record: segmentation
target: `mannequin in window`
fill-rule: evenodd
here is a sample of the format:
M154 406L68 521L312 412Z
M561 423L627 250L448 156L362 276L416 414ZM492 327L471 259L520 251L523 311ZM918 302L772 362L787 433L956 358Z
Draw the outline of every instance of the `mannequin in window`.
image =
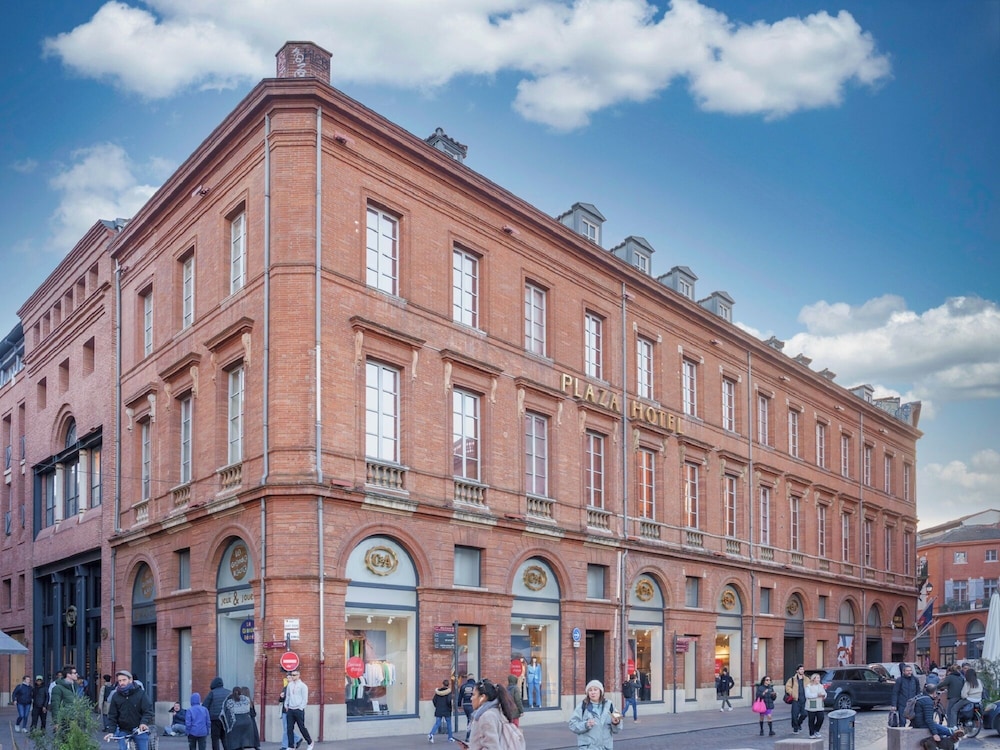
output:
M527 679L529 707L541 708L541 689L542 669L537 657L533 656L530 663L527 668Z

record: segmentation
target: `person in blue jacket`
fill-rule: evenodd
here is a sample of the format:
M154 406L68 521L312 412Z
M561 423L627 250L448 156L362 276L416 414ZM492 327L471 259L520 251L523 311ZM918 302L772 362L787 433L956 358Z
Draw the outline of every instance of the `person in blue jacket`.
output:
M202 705L200 694L196 692L191 694L190 706L185 715L185 728L188 739L189 750L206 750L207 739L211 732L211 719L209 711Z

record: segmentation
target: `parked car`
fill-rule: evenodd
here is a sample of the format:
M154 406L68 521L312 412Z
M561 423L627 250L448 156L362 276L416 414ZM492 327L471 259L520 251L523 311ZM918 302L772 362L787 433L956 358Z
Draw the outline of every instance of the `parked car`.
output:
M867 665L877 673L893 680L897 679L900 675L899 666L899 662L885 662L881 663L874 663ZM923 689L927 678L927 674L918 664L910 662L902 662L913 668L913 674L918 680L921 689Z
M807 674L819 673L827 695L825 702L826 708L845 709L856 708L867 709L890 704L894 681L865 665L846 665L828 668L807 670Z

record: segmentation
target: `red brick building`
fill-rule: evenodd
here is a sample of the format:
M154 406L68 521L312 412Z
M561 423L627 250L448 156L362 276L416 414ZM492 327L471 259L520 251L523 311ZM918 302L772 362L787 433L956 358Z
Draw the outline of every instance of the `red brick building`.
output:
M280 78L261 81L113 240L99 270L118 269L105 288L121 317L117 359L101 357L107 395L121 394L105 413L104 529L100 664L126 665L143 677L161 705L206 688L212 677L253 686L272 740L286 636L310 688L309 726L328 739L382 734L425 730L431 690L453 671L497 678L522 673L525 702L566 715L589 678L600 678L614 691L626 670L639 672L650 711L714 706L714 674L727 665L742 691L766 672L781 677L797 664L910 658L915 614L916 445L919 405L872 401L870 389L846 390L774 341L760 342L732 325L732 298L720 291L698 301L692 270L680 265L658 279L650 275L652 245L636 235L604 250L600 210L583 202L553 219L465 166L466 147L439 131L424 142L329 86L329 55L308 43L289 43L279 54ZM110 435L121 441L120 465L109 475ZM52 444L60 434L52 412L44 413ZM0 416L12 408L0 389Z

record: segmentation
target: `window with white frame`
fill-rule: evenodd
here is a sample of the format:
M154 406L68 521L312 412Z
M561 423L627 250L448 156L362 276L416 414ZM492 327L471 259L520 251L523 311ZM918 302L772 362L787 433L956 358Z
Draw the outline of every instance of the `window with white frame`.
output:
M821 468L826 468L827 464L826 453L826 445L827 425L823 423L817 423L815 432L816 450L816 465Z
M182 330L189 327L194 323L195 296L194 255L191 254L183 260L182 267Z
M912 575L912 563L913 543L912 534L909 532L903 532L903 575Z
M369 359L366 363L366 457L379 461L398 464L400 460L399 443L400 423L400 395L399 390L400 378L399 369Z
M542 356L546 356L546 290L528 281L525 285L524 307L525 311L525 348L528 352Z
M399 279L398 235L399 218L369 204L367 211L366 260L366 284L387 294L399 295L398 283Z
M863 449L863 481L865 486L872 487L872 469L873 447L869 445L865 445Z
M722 428L728 431L736 432L735 414L736 408L736 385L735 381L729 378L723 378L722 383Z
M992 596L992 594L998 591L998 578L984 578L984 599L988 601Z
M799 443L799 412L793 409L788 411L788 450L790 455L796 458L800 458Z
M548 418L542 415L528 411L525 415L524 422L525 436L525 483L526 493L543 497L548 497Z
M682 363L682 385L683 407L684 413L689 416L697 416L698 405L697 400L697 382L698 368L697 363L689 359L685 358Z
M149 500L151 496L151 420L147 418L140 423L140 458L141 464L140 468L141 500Z
M771 544L771 488L767 486L761 486L759 489L760 544L767 546Z
M801 501L799 497L794 495L790 497L789 506L790 549L795 552L801 551L800 544L801 520L800 516L801 506Z
M762 445L770 445L769 433L770 397L763 395L758 395L758 430L758 442Z
M481 478L480 449L481 430L480 417L480 396L457 387L453 392L453 474L457 477L478 482Z
M699 465L691 462L685 462L684 467L685 520L688 528L699 529Z
M641 336L637 338L637 357L636 361L637 371L637 392L640 398L653 400L653 341Z
M968 581L964 580L954 580L952 583L952 600L958 603L965 603L969 601L968 588Z
M634 257L634 266L643 273L648 274L649 272L649 258L645 255L641 253L636 253Z
M842 544L842 561L846 562L850 562L851 558L851 533L850 514L844 513L841 515L842 521L841 538Z
M180 484L190 483L192 479L192 448L193 432L192 428L193 414L193 399L190 394L180 399L179 420L180 452Z
M93 508L99 506L103 502L102 479L102 450L100 446L96 446L90 449L88 456L90 487L89 507Z
M725 526L725 533L728 538L736 538L738 534L737 513L738 487L738 477L726 473L724 477Z
M581 218L582 234L588 239L600 245L600 226L585 219Z
M143 352L144 356L149 356L153 350L153 296L152 289L148 289L142 296L143 334Z
M967 551L955 551L953 554L953 563L957 565L960 564L962 565L967 564Z
M828 530L827 529L827 505L819 505L817 508L817 554L821 559L825 559L827 555Z
M474 254L456 246L453 250L453 321L475 328L479 328L479 258Z
M603 319L595 313L587 312L585 316L585 345L584 349L585 359L585 372L588 377L599 379L603 379Z
M236 293L244 287L246 279L246 216L244 211L240 211L229 220L230 232L231 253L230 266L230 294Z
M985 552L985 562L998 562L998 553L997 549L987 549Z
M605 436L589 429L585 435L585 498L588 506L603 509L604 505L605 459Z
M677 289L680 294L689 299L693 299L694 291L693 285L688 281L682 278L677 278Z
M639 517L652 520L655 516L655 468L653 451L641 447L636 453L636 475L638 492L637 503L637 512Z
M903 480L903 499L909 502L912 498L912 488L911 484L912 476L912 465L904 461L903 466L902 482Z
M244 390L244 367L241 365L230 370L228 374L228 463L233 464L241 462L243 458L243 430Z
M883 489L885 493L891 495L892 493L892 479L893 461L891 455L884 455L884 466Z
M850 467L851 441L850 436L842 433L840 442L841 452L841 477L850 478Z
M884 537L883 541L884 553L884 558L883 562L885 571L892 571L893 528L887 525L884 529Z

